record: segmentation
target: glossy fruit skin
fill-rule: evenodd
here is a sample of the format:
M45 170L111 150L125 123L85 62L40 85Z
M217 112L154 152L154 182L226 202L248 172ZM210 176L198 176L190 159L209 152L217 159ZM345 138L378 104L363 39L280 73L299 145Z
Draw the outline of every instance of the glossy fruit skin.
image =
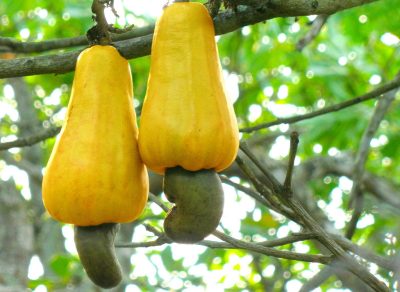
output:
M82 51L78 59L66 119L62 128L60 136L54 147L45 171L42 188L44 205L52 217L62 222L74 224L80 226L89 226L107 223L119 223L132 221L140 215L146 203L148 194L148 180L147 171L140 157L137 144L138 132L133 104L132 82L129 64L118 52L113 46L95 46Z
M180 2L171 5L164 9L162 16L157 21L152 44L151 65L147 91L141 114L139 141L139 147L142 158L146 165L155 172L163 174L166 168L180 166L189 171L196 171L202 169L213 169L220 171L228 167L237 155L239 138L237 122L232 105L228 99L225 92L215 39L215 34L212 20L204 6L199 3L186 3Z

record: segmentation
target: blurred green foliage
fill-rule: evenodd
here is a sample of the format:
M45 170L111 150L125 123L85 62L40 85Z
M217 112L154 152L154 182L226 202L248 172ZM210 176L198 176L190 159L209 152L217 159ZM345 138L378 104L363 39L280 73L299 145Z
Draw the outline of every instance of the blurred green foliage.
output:
M397 0L385 0L331 15L316 39L300 52L296 50L296 44L310 30L313 17L279 18L244 28L217 38L221 61L226 77L238 82L230 82L230 93L237 85L238 93L235 108L241 127L252 126L284 117L305 113L358 96L392 79L400 69L400 50L399 46L400 28L400 11ZM132 251L133 254L144 252L157 271L151 282L146 275L133 277L132 283L144 291L176 291L170 284L177 278L182 284L181 290L194 291L203 291L212 277L219 277L219 283L228 291L263 291L260 274L265 278L272 291L283 291L286 284L293 278L305 283L311 276L305 272L318 269L318 265L252 255L251 261L242 260L248 255L245 251L212 249L200 252L194 265L188 267L183 258L175 258L171 246L164 248ZM93 25L89 0L51 1L38 0L22 1L6 1L0 1L0 35L26 41L37 41L83 35ZM298 157L304 162L315 156L328 155L333 148L338 152L356 152L362 135L373 112L375 101L368 101L341 111L297 123L289 127L274 127L249 134L242 134L244 139L259 135L287 136L289 130L298 130L302 136ZM375 137L381 142L373 147L367 163L367 170L390 180L396 185L400 185L400 160L397 156L400 150L400 103L397 97ZM30 76L25 79L34 97L34 105L38 118L44 123L61 123L54 114L62 112L67 105L74 73L58 75L46 75ZM389 255L400 248L399 240L388 243L388 235L399 239L398 214L394 216L393 211L367 196L366 209L362 216L373 215L374 223L356 231L354 242L362 244L383 255ZM76 256L65 252L53 256L53 260L44 268L52 270L52 276L30 281L30 289L44 284L50 291L78 284L85 275ZM241 220L239 234L248 239L256 234L265 239L273 239L285 228L292 231L289 222L262 206L257 205ZM130 61L134 85L135 105L138 111L145 95L149 66L149 56ZM333 190L341 185L336 177L308 182L316 195L314 200L323 202L325 206L330 204ZM1 117L0 136L18 135L18 127L8 113ZM44 155L43 167L47 161L54 143L54 138L41 143ZM156 225L162 225L162 216L147 210L143 217ZM6 97L3 90L8 80L0 80L0 102L16 107L12 100ZM348 192L343 192L343 201L337 206L347 216L352 213L347 210ZM377 273L393 287L394 281L387 271L378 269ZM337 286L336 278L332 278L321 287L322 291ZM148 23L154 21L147 15L138 15L134 11L125 11ZM303 242L313 254L319 250L310 242ZM239 192L233 200L237 202L245 195ZM391 36L398 44L390 44L386 39ZM53 95L58 97L55 104L48 99ZM272 143L265 146L265 155L271 149ZM296 251L296 245L281 247ZM202 275L203 269L210 270L213 274ZM160 271L161 263L169 274ZM321 145L320 151L315 151L315 145ZM236 276L236 280L232 282L230 273ZM132 264L132 271L141 263ZM145 5L143 1L137 1L137 5ZM257 221L255 213L261 214ZM329 218L333 222L338 218Z

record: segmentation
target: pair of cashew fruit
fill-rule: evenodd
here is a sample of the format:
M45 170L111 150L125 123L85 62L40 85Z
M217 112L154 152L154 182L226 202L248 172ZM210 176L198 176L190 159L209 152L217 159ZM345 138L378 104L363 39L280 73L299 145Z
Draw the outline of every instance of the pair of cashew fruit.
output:
M140 133L137 127L135 114L132 103L133 95L131 74L128 62L112 45L95 45L83 51L78 58L66 120L50 157L43 180L43 202L50 215L61 222L74 224L76 246L82 263L88 275L96 285L106 288L116 286L122 279L121 268L115 255L114 242L119 223L131 222L141 214L147 200L149 184L146 166L155 172L164 175L164 191L169 201L175 204L164 221L165 234L175 242L190 243L199 241L214 231L221 219L223 207L223 190L217 173L230 165L237 154L239 139L237 123L233 108L225 93L212 20L205 7L198 3L177 2L167 7L157 21L152 44L151 65L147 91L141 115Z

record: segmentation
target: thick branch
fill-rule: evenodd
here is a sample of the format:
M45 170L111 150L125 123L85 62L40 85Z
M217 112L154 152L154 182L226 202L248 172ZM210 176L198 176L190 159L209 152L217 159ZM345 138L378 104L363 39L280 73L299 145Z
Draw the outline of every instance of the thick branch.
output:
M277 17L299 16L319 14L331 14L338 11L366 4L376 0L351 0L343 1L321 0L291 0L285 1L269 0L260 2L260 6L256 8L245 6L239 6L237 12L234 12L229 10L221 13L214 18L216 34L219 35L231 32L244 26L253 24ZM56 54L45 56L31 57L8 60L0 60L0 78L23 76L52 73L63 73L75 70L74 69L77 57L80 51ZM116 44L122 55L128 59L136 58L150 54L152 35L147 35L133 39L119 42Z
M77 58L79 54L82 50L78 50L72 52L47 55L32 57L27 57L8 60L0 60L0 78L33 75L51 73L66 73L74 70ZM116 43L115 45L120 52L125 58L129 59L141 57L150 54L152 35L147 35L145 36L136 38Z
M13 38L4 37L0 37L0 52L5 51L10 51L16 53L31 53L35 52L38 53L58 49L63 49L73 47L82 46L86 46L89 44L86 35L76 37L59 39L46 40L39 42L24 42L17 40ZM111 38L113 42L116 42L124 40L131 39L147 35L152 34L154 30L154 25L150 25L145 27L140 28L136 28L128 32L120 34L111 33Z

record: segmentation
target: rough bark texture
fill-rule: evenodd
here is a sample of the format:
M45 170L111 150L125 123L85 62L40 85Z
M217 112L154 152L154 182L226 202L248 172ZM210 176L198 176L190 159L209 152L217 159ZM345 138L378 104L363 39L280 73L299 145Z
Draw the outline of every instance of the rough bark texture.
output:
M33 247L33 228L28 210L28 203L20 194L17 190L15 185L11 180L6 182L1 182L0 187L0 221L3 225L0 229L0 291L4 291L2 286L6 287L11 290L18 291L26 287L28 270L29 263L32 255Z
M64 251L64 240L58 223L52 220L43 220L44 209L41 197L41 186L42 150L39 144L26 148L21 151L22 160L16 162L9 153L5 152L1 153L0 158L5 160L7 164L15 165L28 173L29 181L29 185L32 197L30 202L25 207L25 214L29 214L29 228L32 232L21 233L26 243L30 245L30 250L29 259L34 254L38 254L46 269L51 258L56 253L60 253ZM28 135L33 132L42 127L38 118L34 107L32 106L34 102L32 94L25 81L21 78L10 78L7 81L13 88L20 118L18 122L19 135ZM5 254L12 253L16 247L11 245L6 248L2 248ZM19 266L20 272L27 271L29 263ZM6 225L6 230L14 232L16 229L11 226ZM45 275L52 275L51 270L45 269ZM25 273L24 284L27 280L27 276ZM14 214L12 209L9 210L10 214ZM16 194L21 195L16 190ZM19 210L16 205L15 210Z

